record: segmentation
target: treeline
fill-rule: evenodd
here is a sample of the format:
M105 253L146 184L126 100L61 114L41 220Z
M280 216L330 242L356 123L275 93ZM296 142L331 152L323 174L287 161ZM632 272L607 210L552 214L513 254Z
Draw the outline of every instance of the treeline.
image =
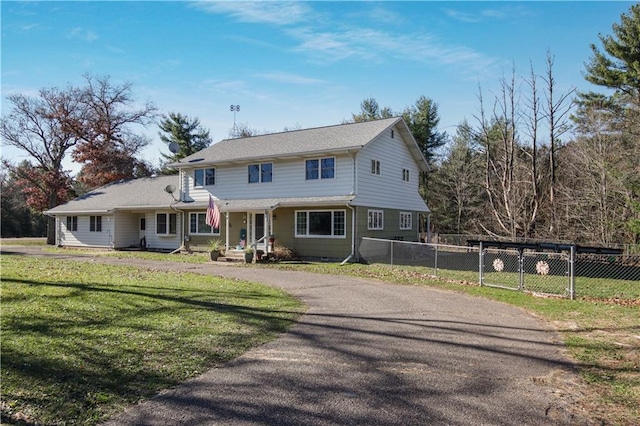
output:
M572 89L560 92L553 73L554 57L548 52L545 71L540 75L532 68L527 76L511 75L500 80L499 91L488 99L479 87L477 114L461 123L452 137L438 131L437 103L422 96L415 106L396 114L388 107L380 108L374 99L364 99L359 114L353 114L352 121L403 115L432 170L421 178L421 192L432 211L431 231L440 234L476 234L513 239L538 239L607 245L640 243L640 66L640 5L633 5L628 14L622 15L620 24L613 24L613 36L600 36L603 51L591 44L592 56L586 66L585 77L589 82L607 89L610 94L577 93Z

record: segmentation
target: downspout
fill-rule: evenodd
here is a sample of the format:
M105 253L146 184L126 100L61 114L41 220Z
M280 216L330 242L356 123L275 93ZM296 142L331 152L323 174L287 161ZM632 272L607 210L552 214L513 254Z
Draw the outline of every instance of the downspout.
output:
M351 247L351 251L350 255L341 262L341 266L347 264L355 255L356 246L355 248L356 236L356 219L355 210L350 203L345 204L351 211L351 216L352 220L351 231L352 236Z
M170 254L178 253L185 249L184 240L184 217L183 212L175 208L174 205L182 201L184 192L182 189L183 183L183 172L180 168L178 176L179 182L179 198L177 199L174 198L174 202L170 204L170 208L175 211L179 219L179 221L177 217L178 233L179 237L180 245L177 249L171 252Z
M355 256L356 248L356 220L355 209L351 206L350 202L346 202L346 206L350 209L352 222L351 229L351 252L349 256L341 262L341 265L345 265L347 263ZM347 154L352 157L352 167L353 171L352 176L352 188L351 195L356 195L357 191L356 185L357 181L357 169L356 156L357 152L353 153L347 150Z

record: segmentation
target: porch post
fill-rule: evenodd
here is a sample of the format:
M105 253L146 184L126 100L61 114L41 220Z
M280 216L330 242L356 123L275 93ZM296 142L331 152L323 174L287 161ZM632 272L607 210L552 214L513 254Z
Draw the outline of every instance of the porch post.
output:
M230 248L229 243L229 212L225 212L225 249L227 250Z

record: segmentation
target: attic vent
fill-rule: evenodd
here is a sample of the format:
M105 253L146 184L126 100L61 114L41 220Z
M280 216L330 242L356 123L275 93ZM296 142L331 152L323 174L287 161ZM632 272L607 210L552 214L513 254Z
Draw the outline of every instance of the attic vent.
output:
M393 140L394 136L394 130L391 130L391 137Z
M204 158L199 158L195 159L189 160L189 163L199 162L204 160Z

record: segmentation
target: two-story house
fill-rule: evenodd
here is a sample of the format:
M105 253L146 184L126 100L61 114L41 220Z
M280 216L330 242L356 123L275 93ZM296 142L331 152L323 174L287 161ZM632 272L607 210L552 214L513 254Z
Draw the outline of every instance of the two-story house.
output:
M291 248L301 257L339 259L358 258L357 247L362 236L418 241L420 221L428 220L429 209L418 192L419 173L427 170L427 163L402 117L381 120L292 131L221 141L172 165L179 170L178 176L156 178L154 194L142 194L138 202L122 203L115 199L120 188L147 181L147 187L154 178L116 183L49 211L59 219L59 244L70 242L81 244L80 231L69 230L69 216L86 217L78 208L88 207L99 198L109 196L113 209L101 211L106 217L101 222L111 224L109 247L118 248L141 242L156 249L203 248L212 239L222 239L230 249L240 245L250 245L268 252L268 238L274 236L277 244ZM220 228L212 229L205 220L210 195L221 213ZM119 232L126 221L127 232ZM95 208L89 216L96 216L98 212ZM137 233L130 228L137 223ZM131 187L125 191L139 192ZM77 237L66 236L70 232Z

